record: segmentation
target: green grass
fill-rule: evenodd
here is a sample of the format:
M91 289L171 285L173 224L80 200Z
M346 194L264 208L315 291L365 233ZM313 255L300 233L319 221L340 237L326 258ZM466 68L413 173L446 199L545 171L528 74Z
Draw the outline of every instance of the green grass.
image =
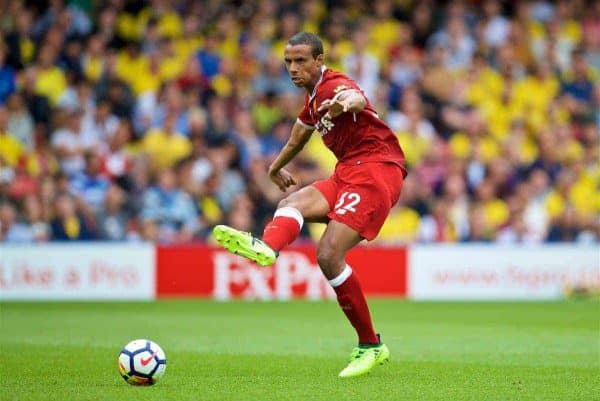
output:
M414 303L392 300L371 300L371 306L376 325L392 352L392 363L378 368L369 376L348 380L339 380L336 375L345 364L355 341L354 333L334 302L253 303L249 302L218 303L207 301L163 301L151 303L0 303L0 400L36 401L123 400L229 400L233 401L338 400L394 401L399 400L487 401L528 400L600 400L600 373L599 304L596 300L549 303ZM168 355L166 376L155 386L142 388L127 385L117 374L116 357L122 346L130 340L145 336L159 343Z

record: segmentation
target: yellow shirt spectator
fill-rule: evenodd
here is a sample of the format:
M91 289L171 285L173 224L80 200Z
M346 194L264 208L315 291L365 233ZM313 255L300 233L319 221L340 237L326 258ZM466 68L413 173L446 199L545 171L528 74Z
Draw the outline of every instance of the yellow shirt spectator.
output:
M383 64L386 63L389 57L389 49L398 39L400 35L400 24L391 18L386 20L380 21L373 25L369 33L369 40L370 46L368 46L369 52L376 56L379 62Z
M516 83L513 90L514 96L514 101L525 107L529 110L540 111L547 111L549 104L559 91L560 85L557 79L550 77L543 79L535 76L531 76L523 79Z
M591 176L587 174L582 174L581 176L573 186L569 192L569 202L575 207L576 211L584 215L589 215L600 212L600 188L597 183L595 183Z
M327 172L333 172L334 169L337 162L337 160L333 154L323 143L321 137L317 134L313 134L306 145L305 150L306 154L313 160L322 168Z
M142 71L131 83L132 88L136 95L149 91L156 91L160 88L161 82L160 75L156 74L152 74L148 71Z
M132 76L130 83L134 93L138 95L148 91L158 91L162 82L161 70L162 62L158 53L154 53L147 59L147 63L140 64L136 75Z
M172 166L178 161L188 156L191 152L191 144L187 137L172 131L167 133L166 129L153 129L148 131L142 142L142 151L151 157L154 167L160 170Z
M393 209L382 227L378 237L379 240L390 242L411 242L417 239L420 224L420 217L418 213L412 209L402 206L396 207L398 208Z
M125 34L132 35L128 38L139 38L147 31L148 23L153 16L157 21L156 29L159 36L173 38L181 36L183 29L183 23L179 15L174 10L157 10L150 7L146 7L138 13L136 17L131 16L127 18L127 14L119 19L118 27L123 29Z
M83 68L83 72L86 78L92 82L97 82L100 78L104 69L104 60L99 57L92 57L84 56L82 62Z
M331 69L336 71L340 71L344 72L342 60L348 55L352 53L353 47L352 42L348 40L342 40L332 44L328 41L323 42L325 55L327 53L327 67Z
M19 47L23 64L28 64L33 58L35 51L35 43L27 37L22 37L19 42Z
M480 106L480 110L488 125L489 132L497 139L504 139L508 136L512 121L523 118L524 111L523 107L512 99L506 102L504 102L490 98L488 101L484 101Z
M499 157L500 155L500 148L497 142L493 138L489 137L483 137L478 144L478 149L484 162L490 162Z
M180 76L183 71L185 67L185 59L177 56L173 56L171 57L165 58L161 61L159 69L159 75L162 82L170 81L176 79Z
M398 132L396 135L399 141L405 154L406 159L408 166L414 166L419 163L430 148L430 141L416 134L413 134L409 132Z
M399 36L400 28L400 23L391 18L383 21L378 21L371 29L369 34L370 38L369 38L372 43L376 43L386 48L397 41Z
M37 77L35 85L35 89L37 94L47 97L52 105L56 105L61 96L66 89L67 85L65 76L63 72L60 68L55 66L45 69L40 69L37 73Z
M556 191L552 191L546 196L544 204L550 218L554 218L558 217L563 214L566 208L566 202L564 198Z
M172 11L168 11L163 14L159 17L158 26L159 35L171 38L179 37L183 32L183 23L180 17L176 12Z
M231 95L233 88L233 84L226 74L218 74L213 77L211 82L214 90L219 97L225 98Z
M16 165L24 151L23 146L20 141L15 138L6 131L0 131L0 158L4 160L9 166L13 167Z
M313 32L316 34L320 34L319 27L321 23L326 15L327 11L326 6L324 2L316 1L307 2L307 5L305 21L302 27L302 31L309 32Z
M582 31L581 24L577 21L573 19L568 19L570 20L565 21L560 28L559 36L565 39L574 44L579 43L582 37Z
M274 42L271 47L271 53L278 56L279 57L283 56L285 47L287 43L287 39L284 40L282 39Z
M467 90L467 100L474 105L480 105L489 100L490 99L499 99L501 95L504 84L503 80L500 74L490 67L483 67L475 79L470 84Z
M449 147L452 155L457 158L464 160L472 156L473 152L477 152L484 162L489 162L499 156L500 152L500 147L494 139L488 136L488 137L479 138L476 143L465 134L461 132L454 133L449 141Z
M574 162L582 159L584 155L585 151L581 143L576 140L572 139L566 142L566 143L562 145L563 150L561 152L563 159L563 161L568 162Z
M486 220L492 227L496 228L507 222L510 214L508 207L506 203L499 199L495 199L485 203L483 206L483 210Z
M133 55L125 51L118 53L115 67L117 76L131 85L148 67L148 57L141 55Z
M223 216L223 212L217 201L214 197L210 196L204 196L198 201L198 205L201 211L205 221L210 224L215 224L222 220Z
M457 158L464 160L470 157L471 153L471 143L468 136L461 132L455 132L451 137L449 141L449 148L452 155Z
M519 160L524 164L528 164L533 163L538 156L539 152L536 143L529 138L525 138L518 146Z
M121 13L117 18L116 26L120 36L129 40L140 39L143 27L139 22L134 15L127 13Z
M218 49L218 53L221 57L226 58L236 58L239 53L239 44L238 35L228 35L228 37L219 44Z
M194 56L197 51L202 47L203 41L201 36L197 36L193 37L176 39L174 45L176 55L186 61L189 56Z

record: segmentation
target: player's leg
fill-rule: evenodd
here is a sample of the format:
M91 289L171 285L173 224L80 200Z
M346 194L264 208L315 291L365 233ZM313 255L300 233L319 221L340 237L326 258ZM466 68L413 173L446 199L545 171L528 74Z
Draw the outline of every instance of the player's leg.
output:
M357 333L359 345L353 350L350 363L345 369L340 372L340 377L351 377L368 373L375 366L389 360L389 350L380 340L373 327L370 312L358 278L345 261L346 253L363 239L355 230L342 223L332 220L329 224L318 245L317 256L318 262L324 274L336 293L339 305Z
M270 246L274 250L278 251L293 242L298 236L305 220L313 222L325 220L330 208L329 203L323 193L313 185L311 185L291 194L280 202L272 220L266 225L263 234L262 240Z
M312 185L291 194L280 202L272 220L266 225L262 239L255 238L252 234L240 231L224 225L218 225L213 230L214 237L223 247L234 253L247 258L263 266L268 266L274 263L280 250L295 240L299 234L305 219L309 221L317 221L325 219L330 209L330 204L321 191Z
M346 253L363 239L358 232L344 224L337 221L330 221L318 245L317 254L317 260L325 276L329 281L337 295L339 305L356 331L359 344L378 344L379 340L374 330L369 310L357 276L353 273L351 267L345 263Z

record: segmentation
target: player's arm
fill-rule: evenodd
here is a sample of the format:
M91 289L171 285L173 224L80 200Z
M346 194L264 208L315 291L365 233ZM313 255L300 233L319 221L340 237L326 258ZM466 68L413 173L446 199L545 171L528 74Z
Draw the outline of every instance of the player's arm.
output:
M278 155L269 168L269 178L283 191L285 191L287 187L294 185L297 183L294 177L286 170L283 167L289 163L303 148L308 141L314 129L314 128L296 121L292 128L290 137Z
M349 89L341 92L332 98L322 102L318 110L320 112L327 110L326 116L330 119L334 118L345 112L358 113L362 111L366 106L366 99L360 91L355 89Z

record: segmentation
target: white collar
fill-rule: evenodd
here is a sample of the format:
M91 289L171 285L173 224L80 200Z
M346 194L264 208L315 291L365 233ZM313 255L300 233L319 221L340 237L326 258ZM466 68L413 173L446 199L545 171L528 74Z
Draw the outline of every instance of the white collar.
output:
M309 103L315 97L317 88L321 82L323 78L324 73L327 69L326 65L322 65L321 70L321 74L319 79L315 85L315 86L313 89L313 91L309 99Z

